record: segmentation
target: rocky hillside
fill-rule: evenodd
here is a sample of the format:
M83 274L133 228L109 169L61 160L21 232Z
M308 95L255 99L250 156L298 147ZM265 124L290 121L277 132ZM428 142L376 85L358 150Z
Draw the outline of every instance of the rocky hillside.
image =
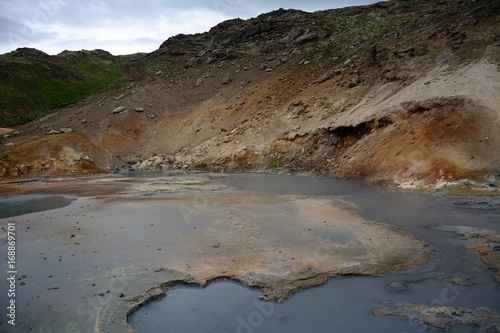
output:
M11 126L31 121L42 117L56 107L69 104L91 95L105 90L121 82L123 78L123 66L136 56L116 57L107 52L102 50L73 52L65 51L56 56L50 56L35 49L22 48L0 56L0 126Z
M197 169L238 170L268 169L318 173L336 177L367 180L390 185L418 188L433 188L451 184L476 184L485 193L495 193L500 180L500 74L500 5L499 1L479 0L408 1L396 0L371 5L310 13L293 10L278 10L250 20L237 19L223 22L203 34L176 36L168 39L154 53L130 58L123 64L123 82L106 91L96 94L15 129L4 137L1 150L0 177L30 177L121 170Z

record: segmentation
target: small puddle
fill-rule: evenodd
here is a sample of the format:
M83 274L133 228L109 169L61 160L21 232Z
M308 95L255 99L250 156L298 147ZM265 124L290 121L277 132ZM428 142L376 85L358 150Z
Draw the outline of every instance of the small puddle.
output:
M69 205L74 200L69 198L60 196L40 196L24 195L22 196L13 196L0 198L0 218L8 218L22 215L32 213L61 208Z
M152 333L179 332L187 333L192 332L216 332L234 331L234 320L244 313L251 313L259 309L266 312L266 316L270 316L275 304L261 301L257 298L261 294L258 290L246 288L235 282L229 281L217 281L210 284L204 288L193 286L178 285L167 289L165 297L148 303L139 310L129 316L129 322L136 331ZM263 321L262 315L255 314L252 320Z

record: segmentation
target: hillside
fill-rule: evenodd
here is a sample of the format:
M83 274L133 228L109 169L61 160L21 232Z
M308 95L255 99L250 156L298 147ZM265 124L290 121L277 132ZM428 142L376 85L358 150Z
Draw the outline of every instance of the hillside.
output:
M31 177L133 169L153 170L177 169L252 170L268 169L318 173L334 177L367 180L388 185L422 189L454 184L475 184L481 192L497 194L500 181L500 77L498 69L500 62L500 2L477 0L412 1L396 0L372 5L309 13L293 10L279 10L248 20L235 19L221 23L204 34L180 35L168 39L153 53L112 60L113 70L90 85L96 92L78 88L76 92L88 97L15 129L3 139L0 154L0 178ZM32 96L46 96L43 90L33 87ZM23 90L9 85L17 97ZM94 82L89 74L83 82Z
M124 64L132 57L116 57L103 50L87 51L65 51L56 56L50 56L35 49L22 48L0 56L0 126L11 126L33 120L42 117L56 107L69 104L96 93L106 90L122 81Z

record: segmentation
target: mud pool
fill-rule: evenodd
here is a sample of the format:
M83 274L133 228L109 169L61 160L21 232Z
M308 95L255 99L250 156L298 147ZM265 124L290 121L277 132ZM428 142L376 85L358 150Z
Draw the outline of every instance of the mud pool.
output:
M37 212L54 209L66 206L71 203L72 199L60 196L39 196L27 195L25 196L12 196L4 198L0 198L0 219L22 215Z
M38 207L31 211L9 211L0 221L3 227L8 223L15 223L17 228L19 273L17 286L18 324L14 332L233 332L491 332L499 329L500 292L495 278L500 218L500 199L493 197L451 197L408 193L385 189L361 182L332 180L315 177L259 174L196 174L179 172L167 174L119 175L50 181L43 184L19 184L31 195L0 199L0 207L14 207L7 202L22 202ZM13 332L3 318L0 322L0 332ZM40 198L48 200L43 208L34 203ZM468 311L484 307L489 309L472 315ZM6 295L2 294L0 300L6 304ZM2 254L7 249L2 241Z

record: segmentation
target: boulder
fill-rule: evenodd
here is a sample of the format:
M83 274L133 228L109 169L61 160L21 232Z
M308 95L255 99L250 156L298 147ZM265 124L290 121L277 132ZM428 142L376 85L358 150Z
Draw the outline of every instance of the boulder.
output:
M126 109L126 107L122 106L120 106L116 108L112 111L112 114L116 114L124 112Z
M154 156L144 161L139 165L138 169L141 170L154 170L159 168L163 163L164 159L159 156Z

